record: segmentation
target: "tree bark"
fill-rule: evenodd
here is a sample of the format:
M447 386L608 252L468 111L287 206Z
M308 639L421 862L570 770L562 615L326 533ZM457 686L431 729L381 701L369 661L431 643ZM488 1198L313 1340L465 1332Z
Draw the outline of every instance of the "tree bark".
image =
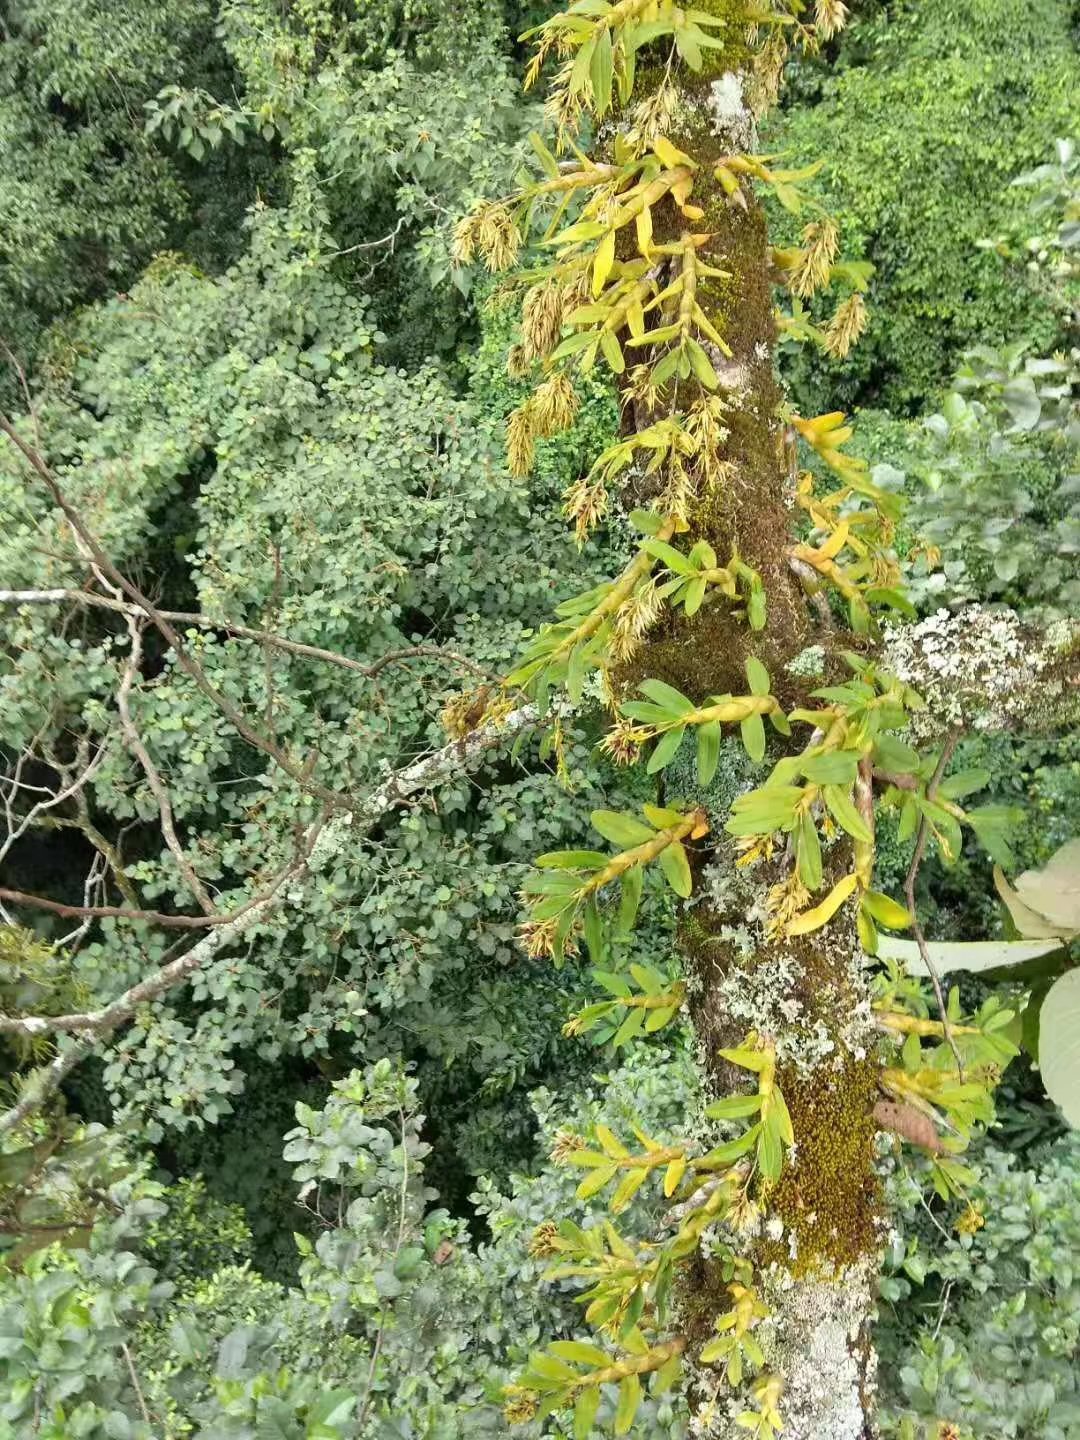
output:
M782 1406L787 1440L854 1440L866 1433L874 1389L875 1357L870 1332L882 1229L875 1157L877 1074L868 985L854 925L839 917L826 929L801 939L777 939L767 923L767 890L791 868L782 855L741 869L722 828L733 798L750 786L750 769L736 742L729 741L710 794L702 797L713 815L715 841L680 927L690 1008L708 1099L731 1093L736 1072L716 1055L756 1030L776 1043L779 1085L791 1111L796 1146L762 1216L749 1216L746 1246L771 1314L758 1331L769 1367L784 1377ZM690 537L709 541L723 562L732 551L759 572L768 598L767 626L756 634L724 605L709 605L655 633L616 680L625 694L642 676L659 677L700 703L709 695L745 692L744 660L751 654L766 663L780 704L805 703L805 691L786 666L817 639L803 589L791 566L793 481L774 362L775 326L766 214L748 183L733 200L706 180L700 193L707 217L695 227L712 235L701 257L731 277L702 284L701 304L734 353L710 352L728 405L727 483L697 498L688 514ZM681 69L678 110L670 138L697 160L704 178L724 156L744 154L755 144L754 125L737 70L699 77ZM700 1257L683 1277L679 1319L691 1358L712 1333L714 1319L730 1305L719 1263ZM744 1404L717 1371L687 1359L688 1391L695 1437L746 1435L734 1422ZM845 872L843 844L833 847L834 879ZM773 746L768 765L783 752Z

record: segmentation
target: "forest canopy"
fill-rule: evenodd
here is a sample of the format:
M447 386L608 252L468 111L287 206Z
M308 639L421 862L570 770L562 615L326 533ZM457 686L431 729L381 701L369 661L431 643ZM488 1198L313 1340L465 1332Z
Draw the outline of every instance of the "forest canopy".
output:
M293 0L8 0L0 23L0 1440L455 1440L476 1437L1062 1440L1080 1436L1080 59L1069 0L700 0Z

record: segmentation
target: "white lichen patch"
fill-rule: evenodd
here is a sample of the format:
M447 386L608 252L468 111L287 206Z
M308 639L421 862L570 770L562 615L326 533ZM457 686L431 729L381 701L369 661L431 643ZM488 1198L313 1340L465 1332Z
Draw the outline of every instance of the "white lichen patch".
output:
M754 867L738 870L726 859L719 859L704 874L702 897L725 918L715 936L729 948L734 962L721 973L710 975L710 1005L738 1025L770 1036L776 1045L778 1059L806 1075L826 1064L842 1064L845 1054L862 1054L874 1029L861 952L848 928L823 934L817 942L830 974L830 985L848 997L841 1014L829 1006L826 1013L815 1013L805 999L804 960L783 939L767 935L766 886L756 878Z
M752 113L746 101L744 91L744 76L740 73L728 71L712 82L708 96L708 107L713 134L719 137L735 151L751 151L754 147L755 127Z
M859 1440L866 1434L866 1408L875 1388L876 1358L866 1334L866 1318L872 1311L872 1285L877 1272L874 1256L834 1277L795 1280L781 1267L773 1266L766 1275L761 1294L771 1313L756 1332L765 1350L768 1368L785 1377L781 1403L785 1440ZM687 1368L691 1416L687 1434L697 1440L735 1440L747 1432L737 1424L736 1416L749 1405L745 1389L733 1395L716 1369L689 1364Z
M915 741L934 739L953 728L987 732L1006 730L1020 726L1043 728L1075 720L1080 704L1080 664L1069 666L1061 663L1077 647L1078 631L1074 624L1059 625L1040 634L1025 626L1013 612L972 605L955 614L943 609L914 626L891 626L886 629L882 665L920 693L927 707L912 716L910 734Z
M873 1386L876 1361L865 1332L876 1271L876 1257L869 1257L835 1277L794 1279L785 1271L775 1266L766 1279L764 1298L774 1317L767 1333L769 1364L785 1377L782 1407L785 1421L784 1440L859 1440L866 1430L865 1404Z

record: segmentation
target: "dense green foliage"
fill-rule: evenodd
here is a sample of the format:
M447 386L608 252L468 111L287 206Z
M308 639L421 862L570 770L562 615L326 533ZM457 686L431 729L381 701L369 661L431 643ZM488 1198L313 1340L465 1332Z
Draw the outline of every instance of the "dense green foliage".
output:
M569 434L541 444L533 476L510 479L502 458L502 423L522 394L503 366L514 324L494 285L474 292L449 260L452 222L479 194L498 194L521 163L539 109L521 101L514 36L542 7L419 0L126 4L9 4L0 17L0 336L26 365L35 415L21 417L112 554L169 606L216 619L193 643L209 676L299 753L316 747L344 787L359 791L444 739L439 712L463 689L503 670L554 604L612 573L627 550L619 522L579 553L556 514L560 495L617 430L615 401L596 378ZM83 1248L42 1247L0 1276L0 1437L442 1440L505 1434L500 1389L539 1337L581 1328L570 1284L537 1288L536 1225L585 1213L570 1175L545 1161L560 1131L636 1123L663 1137L686 1111L692 1069L669 1031L626 1061L559 1032L584 993L582 960L556 971L514 945L523 873L535 853L576 842L591 808L635 803L579 718L568 714L562 762L528 743L333 849L285 922L262 923L185 990L147 1007L66 1090L70 1109L103 1121L76 1185L104 1197ZM779 137L802 161L826 156L825 192L856 249L875 264L872 331L838 371L804 355L786 360L805 410L872 405L860 444L908 492L916 526L944 551L943 573L912 560L921 605L999 598L1041 618L1078 609L1075 360L1070 303L1015 258L1040 225L1014 175L1052 157L1055 138L1080 130L1080 68L1065 0L963 0L962 5L876 5L797 82ZM911 1179L893 1178L905 1214L884 1291L885 1393L896 1433L932 1437L941 1419L970 1436L1063 1439L1076 1431L1078 1146L1065 1138L1018 1162L988 1144L976 1193L986 1228L943 1240ZM226 725L191 680L147 638L150 662L132 704L202 878L225 905L242 902L289 849L311 805ZM2 616L0 742L6 769L26 745L70 765L74 741L104 737L128 650L124 623L103 612L26 607ZM185 882L158 829L156 801L130 753L110 746L89 787L90 810L5 860L3 883L76 902L98 836L119 849L129 890L147 908L188 906ZM1022 864L1039 864L1080 828L1080 747L1069 737L968 741L963 763L993 770L993 799L1026 807L1015 841ZM68 531L5 448L0 451L0 572L11 589L83 584L87 567ZM40 993L107 1001L164 956L160 931L108 919L43 963ZM923 870L931 933L974 938L1005 929L985 858L968 856ZM268 628L365 663L416 644L432 652L368 675L226 634L225 622ZM1053 1128L1036 1081L1005 1111L1006 1137ZM676 1399L640 1411L643 1437L685 1433ZM896 889L909 852L888 830L882 838L882 887ZM75 1185L50 1158L40 1188L66 1216ZM637 936L640 958L668 961L664 918ZM2 953L4 994L29 961ZM40 914L37 935L55 942L71 928ZM25 409L9 372L0 399ZM5 1067L28 1059L3 1038Z
M900 0L878 8L844 37L834 64L800 77L801 104L788 111L772 137L803 161L825 160L822 190L850 248L877 266L868 299L879 320L840 369L806 354L793 366L797 394L809 411L882 403L901 415L931 404L969 347L1030 339L1041 349L1050 344L1056 327L1026 287L1001 283L999 260L979 242L995 238L1026 204L1026 196L1008 187L1015 175L1048 159L1054 138L1077 133L1080 108L1071 6L1052 0L970 0L931 6Z

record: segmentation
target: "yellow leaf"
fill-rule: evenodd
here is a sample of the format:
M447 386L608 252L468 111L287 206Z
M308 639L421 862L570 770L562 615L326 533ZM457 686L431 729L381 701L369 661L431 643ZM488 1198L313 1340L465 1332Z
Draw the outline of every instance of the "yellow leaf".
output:
M685 1156L680 1156L673 1160L667 1168L663 1188L665 1197L670 1198L678 1187L687 1167L687 1162Z
M654 152L666 167L674 168L680 165L685 165L691 168L697 168L692 158L665 138L659 137L653 141L652 146Z
M647 259L650 255L653 232L652 212L650 207L645 206L637 216L635 221L638 247L641 255Z
M834 559L844 547L848 540L849 534L849 527L846 523L839 526L819 549L818 554L822 559Z
M810 933L817 930L826 924L854 892L858 885L857 875L850 874L843 877L833 888L827 897L816 907L799 915L787 927L787 934L792 937Z
M613 1159L619 1159L626 1158L630 1152L615 1136L609 1128L603 1125L596 1125L596 1135L605 1153Z
M610 229L604 236L597 249L594 262L592 291L594 298L601 294L614 266L616 237L614 229Z

